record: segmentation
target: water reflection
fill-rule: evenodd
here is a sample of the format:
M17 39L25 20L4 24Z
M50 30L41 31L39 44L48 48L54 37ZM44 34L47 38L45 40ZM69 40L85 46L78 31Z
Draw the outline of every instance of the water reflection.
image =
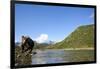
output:
M94 59L94 53L93 52L95 51L91 50L83 51L85 50L81 51L83 50L79 51L72 51L68 50L70 51L60 50L37 50L36 52L38 53L34 55L33 53L32 60L32 64L44 64L57 63L71 62L85 61L93 61Z

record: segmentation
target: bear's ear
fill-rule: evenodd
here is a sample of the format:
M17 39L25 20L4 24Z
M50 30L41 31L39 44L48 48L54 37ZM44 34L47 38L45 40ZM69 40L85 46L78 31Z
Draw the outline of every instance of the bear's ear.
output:
M22 35L22 38L26 37Z

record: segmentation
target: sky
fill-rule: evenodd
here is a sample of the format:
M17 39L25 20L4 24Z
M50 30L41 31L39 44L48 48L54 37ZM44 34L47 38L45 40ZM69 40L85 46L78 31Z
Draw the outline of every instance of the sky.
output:
M94 24L94 8L88 8L72 7L68 7L52 6L37 5L21 4L16 4L15 7L15 42L20 42L21 40L21 36L23 35L28 36L39 43L42 43L46 41L53 41L58 42L62 40L68 36L69 35L78 27L82 25L85 25Z

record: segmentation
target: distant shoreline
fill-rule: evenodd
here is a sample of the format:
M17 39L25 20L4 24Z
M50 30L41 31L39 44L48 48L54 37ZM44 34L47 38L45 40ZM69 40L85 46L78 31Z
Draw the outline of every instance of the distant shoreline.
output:
M70 48L68 49L63 49L66 50L94 50L94 48Z
M66 49L32 49L35 50L94 50L94 48L68 48Z

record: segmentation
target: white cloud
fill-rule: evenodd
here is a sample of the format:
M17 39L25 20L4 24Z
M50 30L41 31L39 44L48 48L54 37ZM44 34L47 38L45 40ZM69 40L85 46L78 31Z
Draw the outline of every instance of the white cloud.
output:
M38 43L42 43L46 41L47 39L48 41L48 35L46 34L41 34L40 36L35 39Z
M93 13L88 17L90 18L94 18L94 13Z

